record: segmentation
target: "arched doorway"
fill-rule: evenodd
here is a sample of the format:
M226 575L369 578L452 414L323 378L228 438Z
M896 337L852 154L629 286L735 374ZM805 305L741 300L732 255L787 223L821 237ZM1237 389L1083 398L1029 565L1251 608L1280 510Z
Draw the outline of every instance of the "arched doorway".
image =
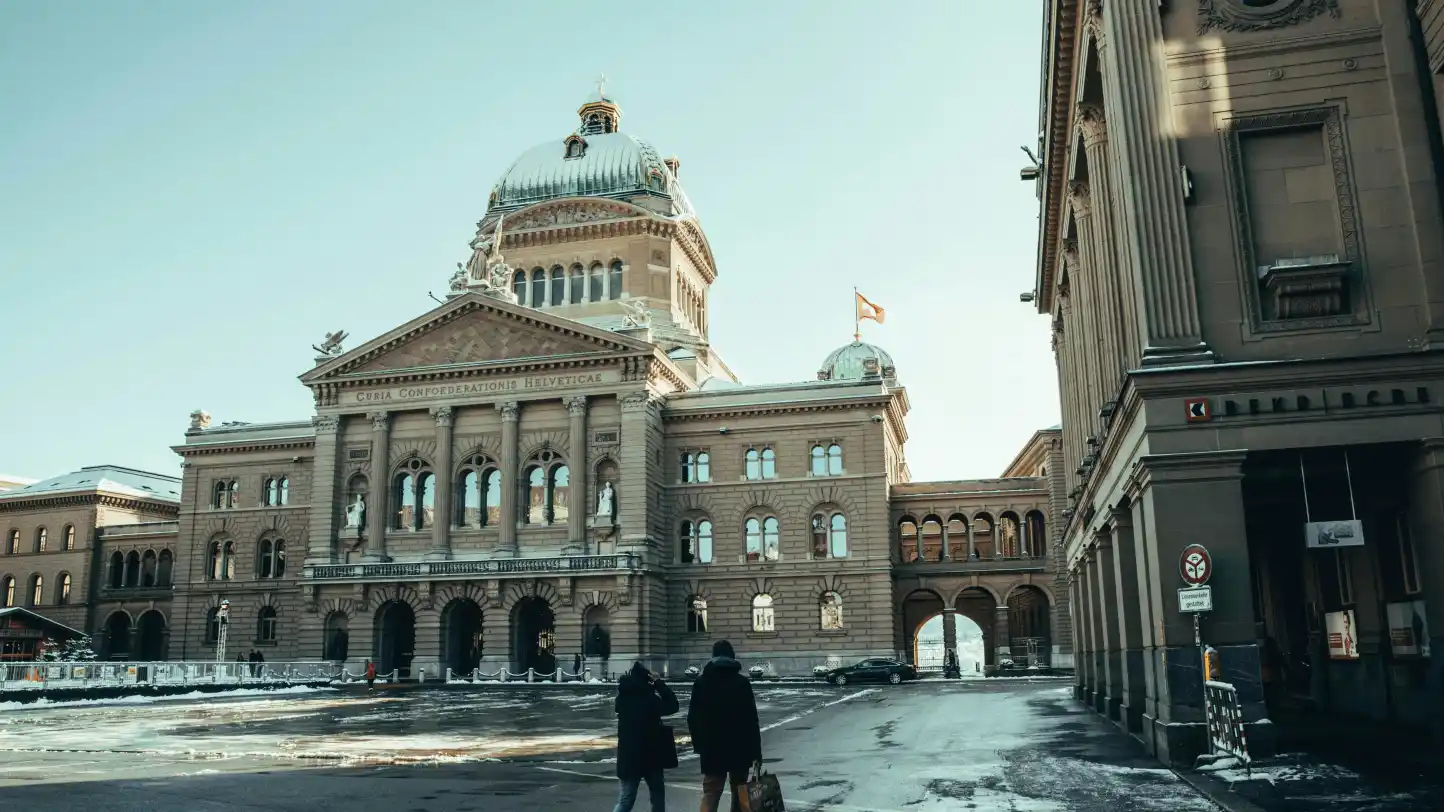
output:
M1007 598L1009 639L1015 665L1019 667L1048 667L1051 663L1051 615L1048 597L1041 589L1030 585L1022 585L1013 590Z
M970 587L962 591L956 598L954 606L959 623L958 628L962 628L964 619L979 630L981 636L982 662L985 669L996 664L996 656L994 640L994 630L997 602L997 598L985 589ZM960 649L962 638L960 633Z
M131 623L129 615L122 611L116 611L108 618L106 624L106 645L107 657L112 660L124 660L130 656L130 643Z
M322 658L329 661L344 662L347 658L349 643L349 619L343 612L333 611L326 617L323 645Z
M375 657L378 674L388 674L395 669L399 678L409 677L412 659L414 655L415 623L414 611L404 601L389 601L379 609L376 616Z
M150 610L141 615L137 623L137 628L139 643L139 658L144 661L152 662L165 660L166 656L165 652L166 644L166 622L164 617L158 610Z
M965 615L954 613L955 642L953 651L958 660L962 677L982 677L987 663L986 646L982 627ZM919 668L940 669L944 668L946 655L945 634L945 613L938 613L923 623L914 639L915 663Z
M451 601L443 611L442 622L443 659L455 676L463 676L474 671L479 664L483 649L483 623L481 607L473 600L464 598Z
M905 634L905 644L915 665L918 665L919 649L918 638L924 624L935 615L940 615L945 605L941 597L931 590L920 589L908 594L903 603L903 627ZM941 667L941 636L937 645L938 667Z
M540 674L548 674L555 671L554 641L555 619L549 604L540 597L528 597L519 601L513 609L512 628L514 672L526 672L530 667Z

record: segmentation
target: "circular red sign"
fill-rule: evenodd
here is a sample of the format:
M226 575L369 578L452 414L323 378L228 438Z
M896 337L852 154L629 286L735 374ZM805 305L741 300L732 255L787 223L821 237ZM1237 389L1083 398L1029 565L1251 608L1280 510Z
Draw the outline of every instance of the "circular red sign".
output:
M1206 548L1198 544L1191 544L1182 551L1180 558L1180 573L1183 581L1190 586L1201 586L1207 583L1212 573L1212 559Z

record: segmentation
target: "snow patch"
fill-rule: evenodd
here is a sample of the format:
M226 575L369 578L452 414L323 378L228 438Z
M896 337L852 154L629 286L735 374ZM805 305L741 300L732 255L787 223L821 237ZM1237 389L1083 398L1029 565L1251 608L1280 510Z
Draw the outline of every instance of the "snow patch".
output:
M21 711L30 709L76 707L83 706L148 704L172 701L204 699L229 699L237 697L293 695L338 690L329 687L290 686L273 689L238 689L212 692L194 691L180 694L162 695L139 694L112 698L69 700L53 700L43 697L32 702L0 702L0 711Z

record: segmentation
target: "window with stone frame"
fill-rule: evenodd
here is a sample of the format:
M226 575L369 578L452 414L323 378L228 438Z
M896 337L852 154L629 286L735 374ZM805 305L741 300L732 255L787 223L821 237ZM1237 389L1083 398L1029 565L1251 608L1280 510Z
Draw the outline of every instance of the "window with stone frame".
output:
M44 526L37 528L35 535L34 551L37 553L42 553L47 551L48 543L48 531Z
M392 480L391 498L393 507L391 529L419 531L435 526L435 476L428 462L418 457L411 457L400 464Z
M67 605L70 603L72 584L72 576L68 573L62 571L57 580L58 589L57 600L57 605Z
M29 605L32 607L40 607L43 603L43 597L44 581L43 576L36 574L30 578L29 599Z
M458 491L454 500L456 516L453 523L460 528L476 528L496 525L500 518L501 476L496 462L485 454L475 454L463 461L456 477Z
M289 504L289 482L287 477L283 476L265 478L263 484L262 505L267 506L284 506Z
M899 559L901 563L914 563L920 561L919 536L918 523L911 517L903 517L898 524L898 545Z
M681 523L679 537L679 548L680 564L711 564L713 560L713 524L708 518L686 519Z
M834 510L823 510L814 513L811 522L812 550L811 555L812 559L843 558L848 555L847 521L844 513Z
M842 458L842 448L840 444L835 443L819 443L814 445L810 452L810 475L815 476L838 476L843 473Z
M615 259L610 263L609 275L608 279L609 283L608 298L612 300L620 299L623 287L623 264L621 260Z
M147 550L141 555L140 572L140 581L139 586L146 588L155 587L156 581L158 563L158 558L155 550Z
M3 596L3 606L7 608L15 606L15 577L7 575L0 579L0 596Z
M708 604L705 599L697 595L690 595L687 600L687 632L694 634L706 634L708 630Z
M546 273L544 269L537 267L531 271L530 302L530 306L538 309L543 308L546 304Z
M265 606L258 611L257 643L275 643L278 638L278 617L277 612L273 607Z
M1422 592L1422 584L1420 576L1416 549L1413 536L1408 523L1407 514L1401 513L1396 519L1399 553L1399 562L1401 574L1402 590L1405 595L1416 595Z
M169 549L164 549L160 552L156 575L156 586L167 588L173 586L173 575L174 557L172 553Z
M554 451L543 450L533 455L523 469L523 498L525 506L522 518L526 524L539 526L567 522L570 512L570 479L569 468L562 457Z
M9 532L7 541L6 552L9 555L14 555L18 553L20 542L20 530L16 529Z
M681 483L703 483L710 482L710 452L703 450L689 451L680 452L680 469Z
M752 600L752 632L767 633L775 632L774 598L765 592L755 596Z
M771 446L762 446L748 449L744 457L744 472L746 480L763 480L776 478L776 452Z
M571 266L569 273L569 303L575 305L583 302L586 294L585 272L580 262Z
M598 262L593 264L590 269L588 276L588 300L592 302L602 301L604 297L606 273L602 264Z
M66 551L71 551L75 549L75 527L72 525L66 525L63 532L63 549Z
M520 269L514 272L512 284L512 291L518 303L524 307L527 303L527 276L526 271Z
M1247 276L1242 289L1251 316L1245 331L1263 333L1290 330L1354 326L1369 323L1371 312L1350 163L1340 107L1332 105L1312 108L1257 112L1226 118L1221 125L1236 240Z
M238 481L231 479L216 481L213 486L212 507L216 509L228 509L238 507Z
M205 643L212 645L218 643L220 627L219 607L212 607L208 609L206 616L206 632Z
M121 552L117 551L111 554L110 558L108 582L109 587L113 589L118 589L123 587L124 580L125 560L124 556Z
M263 579L284 577L285 571L285 540L267 537L262 539L258 547L257 577Z
M820 597L819 605L820 613L820 628L824 631L835 631L844 629L842 602L841 596L836 591L826 591Z
M777 518L772 516L753 516L745 520L745 557L747 562L774 562L780 560L780 524Z
M234 568L235 548L233 542L225 539L214 539L209 546L209 565L207 569L208 580L216 581L225 580L232 580L234 576Z

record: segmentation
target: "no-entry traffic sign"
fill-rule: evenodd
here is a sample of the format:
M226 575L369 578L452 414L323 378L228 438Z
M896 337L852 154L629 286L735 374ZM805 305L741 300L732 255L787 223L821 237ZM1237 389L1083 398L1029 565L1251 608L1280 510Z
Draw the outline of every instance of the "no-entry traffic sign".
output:
M1180 574L1185 584L1192 587L1202 586L1207 583L1212 573L1212 562L1210 554L1202 545L1192 544L1183 549L1180 559Z

